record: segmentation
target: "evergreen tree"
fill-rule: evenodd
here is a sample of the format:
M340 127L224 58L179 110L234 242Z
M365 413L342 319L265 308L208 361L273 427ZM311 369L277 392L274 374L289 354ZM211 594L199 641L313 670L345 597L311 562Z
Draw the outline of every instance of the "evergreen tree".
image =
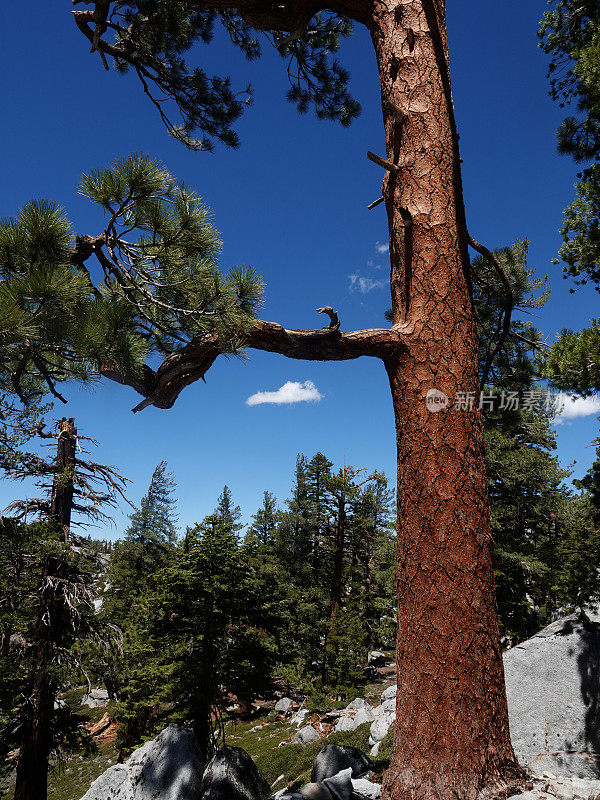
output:
M576 113L565 118L558 131L558 148L561 153L571 155L577 163L585 165L576 184L576 199L567 207L561 232L563 239L560 256L565 266L565 273L574 277L578 284L590 279L596 283L600 282L600 240L598 233L600 210L600 108L600 10L595 0L553 0L543 17L539 33L542 49L551 56L549 71L551 97L563 106L575 106Z
M161 703L172 703L180 718L192 721L203 755L208 758L221 733L213 721L213 714L221 715L229 693L236 695L241 703L248 706L253 698L268 686L272 655L269 604L262 583L244 549L239 546L235 532L216 513L187 531L185 546L178 549L172 564L161 571L156 590L145 595L144 615L137 615L125 641L126 682L122 690L123 702L121 735L123 742L130 744L139 738Z
M583 168L575 185L576 196L566 209L561 230L562 242L559 254L565 276L573 277L577 285L591 281L600 291L600 90L600 9L594 0L554 0L542 20L539 33L544 51L551 56L548 74L550 79L550 95L562 106L575 106L576 112L565 118L558 131L558 152L571 155ZM580 332L564 330L552 347L544 373L558 388L586 393L600 390L600 321L592 319L588 327Z
M8 388L25 400L49 392L64 402L55 384L68 380L88 380L102 374L128 384L145 395L153 372L144 362L155 353L165 357L194 337L215 334L228 352L237 352L253 321L263 286L251 268L237 267L223 278L216 267L221 245L218 234L210 222L208 210L194 192L176 182L161 165L142 154L133 154L107 168L90 172L82 177L80 192L108 215L106 227L94 235L76 235L64 212L51 202L32 202L24 206L16 218L0 223L0 388ZM89 269L88 263L93 257L98 270Z
M77 739L77 727L69 710L55 707L58 690L82 672L80 656L85 642L97 637L99 628L95 620L92 591L94 552L86 549L84 541L75 538L71 530L72 512L96 519L107 519L101 505L115 506L117 496L122 496L125 481L115 469L89 461L84 455L76 455L75 444L77 433L73 420L62 419L57 434L45 433L40 424L37 433L54 440L57 456L49 462L34 454L19 459L9 474L18 478L35 476L41 479L46 496L13 503L12 508L25 516L40 516L40 523L21 525L9 520L0 529L1 552L8 567L6 583L0 584L0 606L9 612L2 620L2 658L7 672L0 672L3 726L0 736L1 746L18 745L15 786L15 800L35 800L46 796L48 771L51 755Z
M256 513L252 517L253 522L248 531L245 538L245 542L249 544L255 544L261 552L272 552L274 541L274 533L276 529L279 515L276 498L271 492L265 491L263 495L263 503Z
M381 358L388 375L395 414L399 493L398 511L399 593L398 678L404 713L397 717L392 764L386 775L385 797L436 798L444 794L496 793L521 788L525 777L511 748L495 606L491 547L479 546L490 538L481 413L428 413L423 397L434 388L448 395L478 391L477 332L472 303L468 248L486 252L468 232L462 191L459 140L452 101L445 2L432 0L395 0L390 5L338 2L334 8L304 0L282 5L240 0L234 12L192 0L175 3L103 3L74 14L76 24L105 63L134 68L152 98L149 81L157 80L183 115L183 133L198 128L230 144L232 139L216 123L230 120L210 103L210 84L199 71L191 84L183 55L198 32L210 39L210 23L218 17L234 42L250 57L259 53L257 40L264 35L287 57L292 84L290 96L303 112L314 102L317 115L348 122L357 110L347 99L345 71L329 60L350 20L366 27L376 60L385 132L385 158L368 154L385 172L382 190L389 228L393 327L389 330L341 332L337 313L324 307L332 322L326 332L288 330L272 323L258 322L246 340L248 346L297 358L334 361L366 355ZM190 372L178 365L174 380L147 395L156 406L170 401L190 383ZM182 360L201 377L206 373L196 365L200 354L212 363L218 340L199 342ZM414 730L441 743L433 760L428 747L415 747Z
M124 625L138 598L154 583L158 572L166 566L172 556L176 540L176 518L174 507L176 502L173 496L176 484L171 473L167 472L167 464L162 460L154 470L147 492L142 499L139 508L130 515L130 524L126 531L124 540L116 545L109 568L110 591L106 596L106 607L105 612L112 621L119 625Z
M232 497L231 491L227 485L225 485L222 492L218 497L217 506L215 510L215 516L224 527L228 528L231 532L236 533L243 527L239 522L241 515L241 510L239 506L234 504Z

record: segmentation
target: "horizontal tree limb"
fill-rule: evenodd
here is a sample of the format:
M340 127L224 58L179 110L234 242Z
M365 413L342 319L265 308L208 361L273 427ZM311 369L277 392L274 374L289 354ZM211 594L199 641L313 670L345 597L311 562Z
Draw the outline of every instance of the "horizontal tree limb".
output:
M384 360L397 352L403 341L403 334L396 329L370 329L345 333L333 328L310 330L287 329L277 323L259 320L247 337L244 346L253 349L277 353L299 360L336 361L349 360L364 356L376 357ZM133 388L145 398L132 411L137 412L151 405L160 408L171 408L182 390L199 379L203 379L218 356L222 354L217 336L205 334L197 337L188 344L166 358L155 372L146 365L142 375L135 378L123 375L115 366L102 365L101 372L105 377Z

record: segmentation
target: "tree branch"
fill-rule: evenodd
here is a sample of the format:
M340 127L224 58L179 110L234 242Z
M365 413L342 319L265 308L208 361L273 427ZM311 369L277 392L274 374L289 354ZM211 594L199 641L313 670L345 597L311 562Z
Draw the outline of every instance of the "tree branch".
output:
M244 347L281 354L297 360L332 361L350 360L364 355L384 359L397 353L399 347L403 346L403 334L397 329L370 329L344 333L333 327L311 330L301 330L287 329L277 323L258 320L244 342ZM152 405L159 408L170 408L185 387L203 378L221 352L217 335L205 334L194 338L189 344L167 357L155 372L146 366L142 377L134 380L121 374L115 367L102 366L101 374L122 384L131 386L145 399L132 410L136 412Z
M504 304L502 325L499 337L496 344L489 353L482 372L481 385L484 386L488 380L494 359L500 350L510 332L511 318L514 305L514 296L511 281L498 258L486 247L475 240L468 233L468 241L469 245L490 262L495 269L503 285L505 293L505 304Z

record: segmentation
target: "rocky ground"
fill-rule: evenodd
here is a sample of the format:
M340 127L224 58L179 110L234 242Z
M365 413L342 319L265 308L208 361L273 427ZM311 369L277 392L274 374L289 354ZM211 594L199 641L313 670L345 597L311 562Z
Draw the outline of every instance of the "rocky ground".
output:
M115 727L111 714L112 706L100 689L67 701L79 703L82 713L92 715L87 726L103 756L95 761L96 779L90 787L90 772L75 760L66 765L71 774L78 769L81 781L71 780L62 793L55 793L56 781L51 786L50 800L129 800L265 800L271 796L280 800L355 800L380 797L382 774L390 759L396 692L393 666L382 654L373 657L374 679L360 697L325 710L309 708L302 698L284 696L256 704L249 719L237 716L234 704L226 728L227 748L205 769L199 764L190 730L170 724L155 738L136 750L125 764L113 763ZM518 800L600 800L600 623L580 614L562 618L527 641L504 653L512 739L516 754L529 773L533 787ZM324 769L324 753L330 756Z

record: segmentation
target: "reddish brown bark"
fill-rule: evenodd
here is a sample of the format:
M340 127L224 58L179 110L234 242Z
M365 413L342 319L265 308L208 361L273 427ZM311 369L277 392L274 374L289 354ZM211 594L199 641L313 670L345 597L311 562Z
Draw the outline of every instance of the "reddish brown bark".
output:
M451 101L443 5L432 0L376 0L371 31L380 71L388 159L399 167L398 173L385 173L384 190L390 232L391 282L394 322L405 326L404 350L385 361L392 392L396 423L398 463L398 699L393 758L385 777L384 797L400 799L497 796L515 788L523 778L511 747L495 600L481 414L447 408L432 414L425 403L427 391L436 388L450 397L478 390L477 337L467 277L468 261L457 146Z
M435 0L341 0L317 5L311 0L292 0L280 5L242 0L235 4L248 21L260 27L296 31L317 9L325 7L365 24L371 33L379 70L386 139L383 189L389 224L393 326L390 331L362 331L354 333L289 331L272 323L259 322L247 345L297 358L333 360L369 355L383 359L389 376L395 414L398 461L398 707L393 760L385 779L384 797L399 800L502 797L525 783L511 746L496 611L481 417L478 412L449 409L430 414L425 403L427 391L436 388L454 399L458 392L478 391L477 339L469 288L467 234L462 195L457 138L450 89L444 1ZM135 387L151 404L168 408L185 386L203 376L219 354L218 343L204 338L167 359L155 374L150 369ZM213 7L228 7L228 0L212 0ZM119 381L120 375L105 371Z

